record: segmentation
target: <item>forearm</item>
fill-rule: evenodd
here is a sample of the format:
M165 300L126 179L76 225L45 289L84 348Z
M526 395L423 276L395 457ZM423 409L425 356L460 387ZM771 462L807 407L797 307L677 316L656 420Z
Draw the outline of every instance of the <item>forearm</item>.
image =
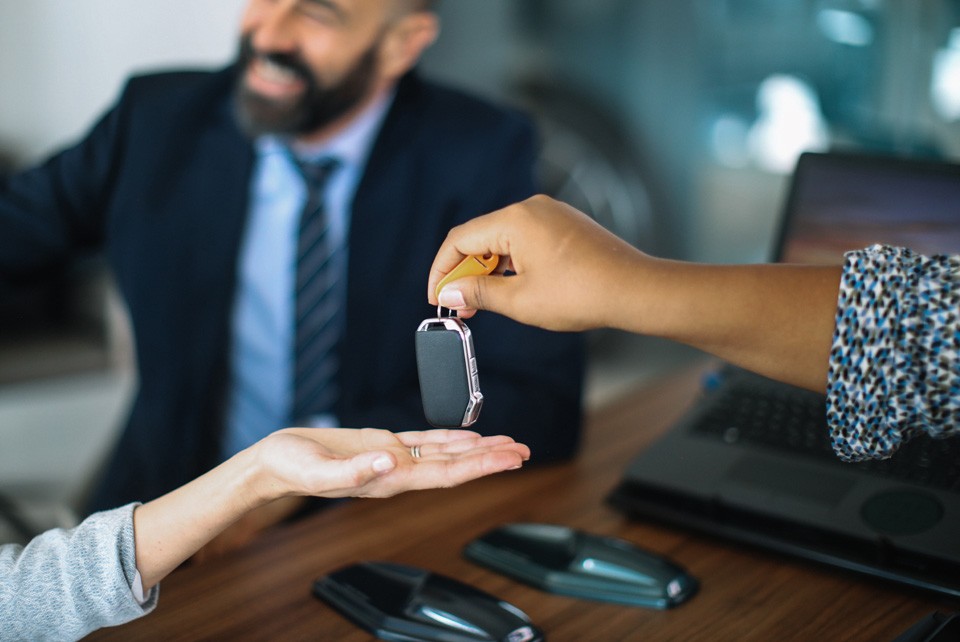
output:
M134 514L134 522L137 565L146 591L249 510L267 502L269 498L256 492L257 467L253 450L248 449L187 484L155 500L138 507Z
M80 639L97 628L122 624L151 611L157 603L157 593L149 594L146 603L137 603L131 590L134 574L133 553L132 504L120 508L94 514L73 529L52 529L34 538L24 547L12 544L0 546L0 637L4 640Z
M840 267L777 265L709 266L643 257L623 267L618 281L621 292L613 298L620 309L607 311L611 325L626 330L670 339L694 346L745 368L810 389L824 391L836 312Z

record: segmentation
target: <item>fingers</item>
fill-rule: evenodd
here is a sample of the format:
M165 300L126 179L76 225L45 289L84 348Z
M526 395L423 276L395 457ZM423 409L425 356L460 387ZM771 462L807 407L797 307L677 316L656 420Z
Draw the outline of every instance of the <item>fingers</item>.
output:
M518 453L525 460L529 458L529 449L526 445L515 442L513 438L505 435L483 436L471 431L461 430L437 430L403 432L397 434L397 438L406 446L419 446L419 460L435 457L449 457L464 454L476 454L490 450L506 450Z
M406 491L455 485L478 477L519 467L530 457L529 448L507 436L482 436L470 430L435 430L394 433L384 430L368 428L357 430L333 429L292 429L280 431L260 442L260 461L271 473L263 488L263 495L271 497L291 495L388 497ZM413 446L419 446L419 457L414 458L409 449ZM322 437L325 445L316 442Z
M523 444L516 443L512 438L504 436L494 436L465 440L460 440L447 443L427 443L419 446L418 457L415 461L420 461L432 459L452 459L457 457L501 450L515 452L519 454L525 459L529 458L529 448Z
M506 269L513 269L510 261L509 234L505 233L506 226L510 224L509 213L520 206L512 205L506 208L473 219L452 229L438 251L428 275L428 301L432 306L437 304L436 288L440 281L445 277L468 255L486 255L495 254L502 257L495 273L501 273Z
M457 311L464 318L471 318L477 310L491 310L526 324L554 330L578 329L578 320L571 321L563 308L578 302L577 280L582 279L581 272L574 266L585 231L592 233L597 225L586 215L567 205L545 196L534 196L527 200L471 220L451 230L438 252L428 278L428 301ZM499 254L502 262L510 265L512 274L461 278L446 284L440 293L435 293L436 286L458 263L465 254ZM577 246L578 252L570 251Z
M522 288L522 279L514 277L466 277L447 284L440 292L438 299L440 305L458 312L458 316L470 318L479 310L488 310L516 318L521 315L512 310L510 302L517 299L519 289Z
M613 325L619 323L620 301L632 296L647 257L585 214L568 205L545 196L536 196L488 215L473 219L453 229L439 250L428 280L429 301L456 310L463 318L470 318L478 310L491 310L525 324L557 331L578 331ZM511 266L512 276L467 277L447 283L439 294L433 294L433 287L468 253L496 253Z
M416 470L420 477L435 487L453 487L486 476L509 470L519 469L523 464L523 459L518 453L506 450L493 450L489 452L480 453L451 461L426 462L423 466L428 469L425 475Z
M403 492L436 488L450 488L489 475L520 468L524 460L521 454L509 450L495 449L449 459L419 460L406 466L402 465L393 471L373 481L360 494L365 497L389 497Z
M420 445L431 442L447 442L466 439L472 439L481 437L480 434L474 431L458 429L434 429L423 431L405 431L394 434L404 446Z
M507 443L493 443L458 453L437 451L417 459L411 457L399 462L391 453L363 453L348 460L328 461L322 466L315 467L312 479L305 489L307 493L331 497L388 497L409 491L452 487L488 475L520 468L529 456L529 450L523 444ZM393 468L381 471L376 469L374 462L384 456L389 456L397 464ZM438 448L446 444L428 444Z

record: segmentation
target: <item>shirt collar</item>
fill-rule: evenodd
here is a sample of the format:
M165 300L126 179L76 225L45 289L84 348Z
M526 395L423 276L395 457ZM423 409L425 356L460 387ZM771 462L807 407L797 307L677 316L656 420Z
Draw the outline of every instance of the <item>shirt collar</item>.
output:
M326 156L335 157L340 161L341 167L350 166L357 168L364 166L375 138L396 94L395 89L380 96L334 137L318 145L298 148L298 155L305 160L318 159ZM286 141L284 137L273 135L265 135L257 138L255 145L259 156L285 151Z

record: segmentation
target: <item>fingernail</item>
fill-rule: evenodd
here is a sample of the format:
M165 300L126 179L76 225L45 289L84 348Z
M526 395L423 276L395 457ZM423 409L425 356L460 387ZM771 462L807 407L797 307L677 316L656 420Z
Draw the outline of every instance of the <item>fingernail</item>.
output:
M452 309L465 307L465 302L463 294L461 291L451 286L446 286L440 291L438 299L440 305L444 307Z
M384 473L392 470L395 466L394 460L387 456L381 456L374 460L372 465L374 470L379 473Z

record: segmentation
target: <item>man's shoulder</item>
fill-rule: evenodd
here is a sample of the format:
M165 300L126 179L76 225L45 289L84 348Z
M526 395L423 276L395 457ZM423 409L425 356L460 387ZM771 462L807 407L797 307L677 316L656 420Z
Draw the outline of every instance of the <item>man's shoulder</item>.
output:
M124 90L124 100L147 101L161 105L176 105L192 99L200 100L219 99L229 94L233 85L233 73L230 67L216 70L206 69L181 69L161 70L138 74L130 77Z
M496 128L527 128L531 126L529 116L519 108L496 102L464 89L448 84L425 78L419 74L415 73L405 77L398 94L398 100L409 102L434 125L446 123L452 126L461 126L475 129Z

